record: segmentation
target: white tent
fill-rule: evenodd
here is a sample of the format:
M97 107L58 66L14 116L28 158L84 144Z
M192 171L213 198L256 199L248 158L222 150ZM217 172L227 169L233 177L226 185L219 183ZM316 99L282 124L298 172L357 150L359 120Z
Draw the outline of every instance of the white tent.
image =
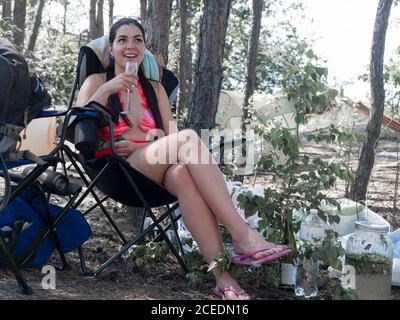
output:
M255 116L263 122L270 120L281 123L284 126L290 129L294 129L296 125L294 119L294 111L295 111L293 103L288 101L286 98L267 94L254 94L252 105L254 110ZM245 94L234 91L222 90L220 96L216 119L217 126L222 129L241 129L242 108Z
M274 124L278 124L291 130L296 128L294 113L295 109L293 103L289 102L286 98L282 97L264 94L254 94L252 104L255 117L259 119L262 123ZM216 125L218 129L222 130L226 141L237 140L241 135L242 109L245 94L234 91L221 90L218 108L216 116ZM246 158L232 156L228 156L224 159L238 163L245 161L246 165L241 174L252 174L254 171L254 167L258 161L260 155L267 153L271 150L271 146L267 141L263 141L253 136L249 136L249 132L247 132L246 143ZM285 161L285 157L282 155L280 160ZM235 149L240 150L242 149L235 145Z

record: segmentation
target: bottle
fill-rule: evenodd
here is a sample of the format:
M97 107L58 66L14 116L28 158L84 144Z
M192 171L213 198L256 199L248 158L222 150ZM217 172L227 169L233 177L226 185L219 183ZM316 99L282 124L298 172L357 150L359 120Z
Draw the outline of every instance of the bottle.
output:
M315 246L317 246L321 243L325 236L326 225L318 215L318 209L310 209L310 214L305 217L305 219L301 222L300 233L300 240L305 241L311 243Z
M315 259L304 257L300 262L297 268L295 288L295 296L303 296L306 298L316 297L318 293L317 281L319 274L319 261ZM314 209L310 209L310 214L301 222L300 233L300 240L301 244L300 248L304 248L306 246L312 250L317 250L322 241L325 236L326 224L318 217L318 210Z

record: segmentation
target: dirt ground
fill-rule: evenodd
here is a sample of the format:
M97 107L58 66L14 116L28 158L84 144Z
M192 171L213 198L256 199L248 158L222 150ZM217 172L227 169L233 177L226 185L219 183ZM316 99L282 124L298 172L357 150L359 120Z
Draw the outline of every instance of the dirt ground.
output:
M68 253L67 257L70 269L56 272L56 289L42 289L42 280L44 276L40 268L23 270L23 274L34 291L34 295L26 296L21 294L11 271L4 268L0 270L0 299L5 300L13 299L18 300L30 299L35 300L91 300L95 299L106 300L161 299L190 300L194 299L203 300L216 299L210 292L214 285L211 275L206 276L199 282L193 282L186 278L177 263L172 257L154 267L137 267L130 259L121 258L97 277L85 277L81 275L78 257L76 253ZM396 219L400 223L399 212L393 213L393 203L397 163L397 159L380 156L381 151L397 151L396 141L390 136L382 139L378 144L376 162L368 192L368 206L374 211L380 214L394 225ZM87 216L92 228L92 237L85 243L84 250L89 267L93 267L110 256L120 246L110 229L106 224L98 211L94 211ZM265 300L271 300L296 299L292 290L276 288L266 283L259 274L247 274L239 280L244 289L256 299ZM320 127L326 127L326 119L349 124L349 119L344 119L344 114L351 118L354 110L347 108L345 113L342 109L338 108L320 117L316 116L312 118L309 127L302 128L305 132ZM327 159L338 159L340 153L338 149L325 145L318 145L304 141L304 152ZM113 212L113 216L122 223L126 233L133 233L134 218L128 215L124 207L111 201L105 204ZM259 172L255 179L256 184L267 185L272 182L269 176ZM356 124L350 129L362 132L365 127L366 119L358 114ZM336 188L332 191L335 196L344 196L344 184L338 183ZM358 146L354 146L350 164L354 169L357 164L357 156ZM393 299L400 300L400 287L392 287L392 293ZM317 299L330 299L327 293L322 289ZM243 183L249 185L254 183L253 177L247 177ZM93 203L89 196L85 203L87 207ZM57 255L53 255L52 261L58 263Z

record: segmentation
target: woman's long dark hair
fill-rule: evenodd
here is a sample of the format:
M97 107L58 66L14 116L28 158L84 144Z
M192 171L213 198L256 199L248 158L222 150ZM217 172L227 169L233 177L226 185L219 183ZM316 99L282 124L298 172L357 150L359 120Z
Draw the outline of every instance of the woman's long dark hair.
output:
M157 98L153 85L149 81L144 74L143 65L141 64L138 71L138 77L144 93L144 95L147 101L147 104L154 118L157 128L164 130L163 126ZM112 45L116 37L118 29L124 25L134 25L138 27L141 31L143 36L143 40L145 43L145 32L143 27L137 20L130 18L122 18L113 24L110 29L110 33L109 38L110 45ZM109 97L108 101L112 112L117 115L116 122L118 122L120 116L130 126L132 126L127 116L124 114L121 115L122 107L119 99L118 94L114 94ZM107 69L107 81L114 77L115 61L111 58L109 67Z

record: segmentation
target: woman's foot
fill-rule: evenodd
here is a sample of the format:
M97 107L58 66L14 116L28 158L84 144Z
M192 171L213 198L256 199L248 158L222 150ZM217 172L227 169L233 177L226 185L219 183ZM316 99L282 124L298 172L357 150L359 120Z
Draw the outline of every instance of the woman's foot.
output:
M249 228L244 236L240 237L238 241L233 239L233 244L235 252L238 256L237 261L243 260L256 262L260 260L262 263L263 258L267 259L268 256L274 257L278 257L291 251L287 246L277 245L271 242L267 242L263 237L253 230Z
M250 296L245 292L231 276L228 272L223 272L218 278L216 287L212 290L213 294L217 296L223 300L250 300Z

